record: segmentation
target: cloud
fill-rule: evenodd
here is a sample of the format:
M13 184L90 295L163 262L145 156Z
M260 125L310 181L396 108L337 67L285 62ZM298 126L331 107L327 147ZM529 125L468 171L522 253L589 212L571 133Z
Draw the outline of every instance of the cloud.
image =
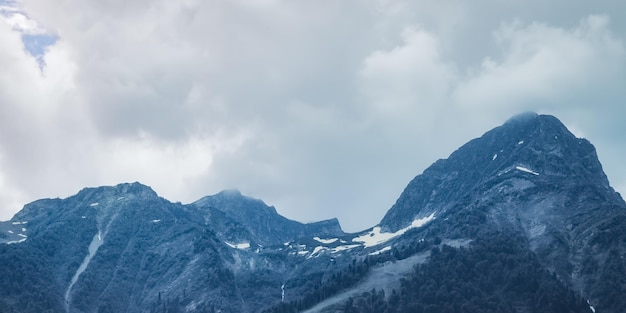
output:
M547 106L560 106L564 102L569 102L573 106L580 105L580 100L587 101L596 99L622 75L625 51L622 43L611 35L608 17L592 15L583 19L575 29L564 29L537 22L526 25L518 21L505 25L495 32L495 38L501 52L498 60L491 57L485 58L480 67L469 72L467 79L455 90L455 100L463 105L470 106L512 106L516 107L532 105L536 107Z
M26 15L17 7L13 4L4 4L0 2L0 14L3 18L5 23L7 23L14 30L24 34L33 35L39 35L47 33L46 29L40 26L35 20L31 19Z
M182 193L200 177L210 174L210 170L212 163L213 155L231 147L220 147L212 144L216 141L209 138L191 138L185 141L175 142L164 142L147 134L141 134L135 138L120 138L104 141L104 145L94 147L92 160L97 164L114 164L114 166L97 168L94 176L99 176L104 181L114 184L124 181L135 181L138 177L151 182L151 186L163 196L175 198Z
M620 5L601 1L595 4L555 2L543 5L482 0L477 3L421 1L327 2L252 1L164 1L105 2L25 0L11 13L22 14L0 24L0 147L0 220L18 211L16 205L44 197L69 196L82 187L141 180L172 201L189 202L226 188L238 188L273 205L289 218L306 221L337 217L348 230L355 231L377 223L409 180L435 160L446 156L460 145L521 111L532 110L555 114L597 143L610 177L621 186L626 185L626 173L617 168L618 158L626 149L615 131L622 123L625 83L623 14ZM31 30L54 35L56 39L42 45L40 64L23 36ZM563 11L565 3L577 10Z
M0 1L0 19L11 27L12 30L21 34L21 38L25 48L30 54L36 58L41 68L44 64L43 61L43 57L46 51L47 47L51 46L58 39L55 35L50 33L36 21L30 18L12 2L6 2Z
M456 78L455 68L441 60L438 39L433 35L424 30L408 27L402 33L402 43L389 50L375 51L366 58L360 74L361 78L361 89L374 109L376 114L390 115L394 118L409 117L414 118L420 115L415 113L425 113L424 107L432 106L436 107L442 104Z

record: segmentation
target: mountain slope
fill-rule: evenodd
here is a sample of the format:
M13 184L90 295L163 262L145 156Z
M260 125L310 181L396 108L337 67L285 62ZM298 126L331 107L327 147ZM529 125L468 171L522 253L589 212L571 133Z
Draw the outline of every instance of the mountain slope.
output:
M251 312L268 305L268 292L275 299L280 300L284 273L292 271L300 256L291 256L283 244L284 237L296 241L294 234L310 237L317 235L328 237L343 233L336 221L310 225L301 224L284 218L258 200L239 195L234 198L229 196L220 203L213 202L212 209L226 214L218 221L198 215L207 209L196 204L186 205L170 202L160 197L148 187L137 183L109 187L87 188L70 198L39 200L27 205L10 221L0 223L0 228L20 239L4 238L0 247L0 273L8 274L0 279L0 309L9 312L130 312L210 311L215 308L224 312ZM286 225L292 227L291 233L279 234L280 250L268 249L262 253L260 247L238 246L222 239L228 236L219 225L226 220L225 225L241 225L249 241L251 235L261 243L275 230ZM264 228L249 228L255 221L245 217L231 218L227 213L242 204L256 204L248 214L270 222L262 225L267 231L247 232ZM203 204L224 195L204 198Z
M333 302L323 307L317 306L313 312L393 311L399 307L409 311L451 311L443 304L482 308L471 312L588 312L593 309L599 312L621 312L626 303L619 295L626 293L626 236L626 205L618 193L611 188L593 147L587 140L576 138L556 117L529 113L514 117L502 125L467 143L451 154L448 159L438 161L412 180L392 207L370 234L393 239L379 243L373 240L373 249L389 248L389 256L382 260L396 262L431 247L431 255L438 251L445 251L446 243L462 240L471 243L459 253L446 253L445 259L437 258L438 262L460 259L449 265L483 269L475 272L474 277L468 277L469 270L444 273L439 265L427 262L405 277L407 283L398 288L399 298L380 298L374 290L362 296L355 295L342 303ZM499 299L488 300L489 293L484 293L487 286L494 290L512 290L510 285L530 286L545 293L502 293ZM488 264L504 264L506 268L499 281L488 274L496 270L479 261L485 250L495 253ZM473 291L464 297L445 298L451 289L450 281L465 285ZM425 294L415 294L416 285L427 291L441 293L437 301ZM426 285L424 279L442 283ZM425 240L425 247L415 246ZM527 281L515 277L529 276ZM498 304L516 303L511 307ZM395 301L396 306L389 306L389 301ZM554 302L564 297L566 302ZM556 290L554 294L545 290Z
M434 233L440 236L463 236L480 238L480 230L491 227L499 231L522 235L542 264L573 290L579 292L604 312L617 312L626 304L614 295L625 292L624 276L600 278L601 273L624 273L626 266L623 259L626 254L626 205L618 193L611 188L593 147L587 140L577 138L555 117L529 113L514 118L461 147L445 160L439 160L411 182L394 205L381 221L381 227L392 231L410 223L414 218L434 214L439 217ZM440 219L448 219L448 223Z

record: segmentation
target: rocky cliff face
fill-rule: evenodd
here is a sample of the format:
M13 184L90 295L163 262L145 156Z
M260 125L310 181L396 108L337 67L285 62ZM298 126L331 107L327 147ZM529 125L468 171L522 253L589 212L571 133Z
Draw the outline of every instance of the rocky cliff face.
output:
M574 137L556 117L528 113L516 117L454 151L448 159L438 161L412 180L378 226L353 234L343 233L336 219L306 225L280 216L272 206L232 190L203 198L191 204L171 203L140 183L85 189L66 199L42 199L27 205L9 222L0 222L0 312L299 312L345 312L372 311L405 312L465 310L475 312L619 312L626 306L626 204L610 186L593 147L587 140Z

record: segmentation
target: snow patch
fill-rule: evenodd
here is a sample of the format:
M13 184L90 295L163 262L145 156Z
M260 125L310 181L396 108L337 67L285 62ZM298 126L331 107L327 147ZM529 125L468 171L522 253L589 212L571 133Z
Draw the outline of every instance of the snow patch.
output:
M122 196L122 197L117 198L118 202L120 200L122 200L126 198Z
M326 248L321 246L316 246L318 247L315 247L312 253L308 256L307 255L307 259L309 259L315 256L318 256L321 251L326 250Z
M100 230L93 238L91 242L88 247L88 254L80 265L73 276L69 285L65 293L64 300L65 298L66 311L69 312L71 303L71 292L73 287L77 281L79 277L87 268L91 260L96 253L99 248L103 243L102 236Z
M162 221L159 219L154 219L150 221L153 223L158 223Z
M313 239L321 243L326 244L330 244L335 242L339 239L338 238L322 239L318 237L314 237Z
M8 230L8 233L14 234L15 233L11 230Z
M95 203L91 203L90 206L93 207L97 206L100 204L97 202L93 202Z
M346 245L338 246L332 249L332 253L335 253L343 251L348 250L362 246L359 244L354 244L352 245Z
M7 245L19 243L21 243L27 240L27 237L25 237L19 240L14 241L10 241L6 242Z
M493 155L492 160L492 161L496 159L498 156L498 154L497 153Z
M591 305L589 300L587 300L587 303L590 309L593 313L597 312L596 311L594 307L594 306Z
M27 236L23 234L19 233L21 234L16 234L19 236L25 238L27 238Z
M532 174L536 176L540 175L540 174L527 168L520 166L516 166L515 168L520 171L521 171Z
M382 233L381 228L377 226L372 229L373 230L364 235L357 237L352 240L355 242L362 242L365 247L375 246L376 245L387 241L400 235L396 233Z
M85 216L81 216L81 219L85 219L87 217Z
M21 232L25 232L28 230L25 228L20 229L23 231Z
M250 244L249 242L237 243L235 244L228 242L225 241L226 244L232 248L243 250L250 248Z
M285 296L285 284L282 284L281 287L281 302L284 302Z
M411 229L421 227L435 218L435 213L433 212L429 216L419 219L414 220L411 225L392 233L381 232L381 227L377 226L372 229L372 231L360 236L353 239L354 242L360 242L366 247L372 247L390 240L394 238L402 235Z
M371 256L378 255L387 251L390 251L391 250L391 246L386 246L388 247L385 247L379 250L375 251L371 253L368 254Z
M520 145L524 143L524 140L522 140L517 143L519 145Z
M17 222L12 222L12 225L24 225L28 223L27 221L23 221L19 222L21 221L15 221Z

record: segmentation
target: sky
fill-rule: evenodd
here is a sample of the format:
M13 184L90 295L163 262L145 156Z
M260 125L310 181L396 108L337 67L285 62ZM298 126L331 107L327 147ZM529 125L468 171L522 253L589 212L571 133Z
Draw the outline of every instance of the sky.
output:
M345 231L357 231L376 225L410 180L438 159L447 157L456 148L523 111L556 115L578 136L591 140L614 189L626 193L626 169L622 161L626 151L626 2L619 0L496 0L394 1L178 0L94 1L0 0L0 220L8 220L25 204L41 198L69 197L85 187L138 181L152 187L162 198L188 203L225 189L237 189L249 196L262 199L290 219L307 222L337 217Z

